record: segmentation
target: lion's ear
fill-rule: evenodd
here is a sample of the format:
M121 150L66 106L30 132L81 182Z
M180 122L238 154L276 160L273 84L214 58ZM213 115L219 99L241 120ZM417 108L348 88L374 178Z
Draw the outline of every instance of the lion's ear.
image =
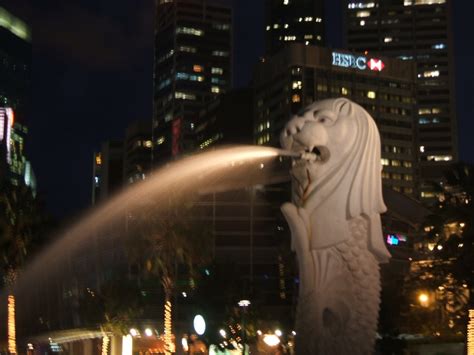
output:
M336 106L336 112L337 112L342 115L346 116L350 116L352 113L352 106L353 106L352 102L344 98L340 98L335 101Z

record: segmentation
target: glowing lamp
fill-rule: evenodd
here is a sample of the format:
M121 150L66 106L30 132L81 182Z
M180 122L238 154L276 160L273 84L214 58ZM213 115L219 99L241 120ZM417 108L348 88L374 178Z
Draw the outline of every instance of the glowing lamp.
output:
M193 324L195 332L199 335L203 335L206 329L206 324L204 319L202 315L197 315L194 317Z
M263 336L263 340L265 344L271 347L277 346L280 342L280 340L278 336L274 334L266 334Z

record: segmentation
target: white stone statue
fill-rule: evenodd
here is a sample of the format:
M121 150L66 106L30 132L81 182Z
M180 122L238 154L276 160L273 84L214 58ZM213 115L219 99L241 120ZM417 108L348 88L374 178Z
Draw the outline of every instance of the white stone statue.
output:
M371 117L360 105L343 98L325 100L313 103L289 121L281 135L281 143L284 149L302 153L300 158L295 160L291 171L292 179L292 203L286 203L281 207L292 233L292 249L296 252L299 269L299 295L296 319L296 351L298 355L318 354L322 355L373 354L375 341L380 300L380 285L379 264L388 262L390 255L384 243L381 226L380 214L386 210L382 195L381 179L380 140L376 125Z

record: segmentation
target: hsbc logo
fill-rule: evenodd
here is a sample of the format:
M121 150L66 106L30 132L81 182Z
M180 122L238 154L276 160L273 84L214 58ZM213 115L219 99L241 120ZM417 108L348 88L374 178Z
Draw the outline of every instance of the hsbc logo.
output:
M381 71L384 69L385 65L382 60L374 58L369 59L364 56L355 56L350 54L334 52L332 54L332 65L347 68L354 68L360 70L366 70L367 68L373 71Z
M370 70L375 71L382 71L385 66L381 59L377 59L371 58L368 63L368 66Z

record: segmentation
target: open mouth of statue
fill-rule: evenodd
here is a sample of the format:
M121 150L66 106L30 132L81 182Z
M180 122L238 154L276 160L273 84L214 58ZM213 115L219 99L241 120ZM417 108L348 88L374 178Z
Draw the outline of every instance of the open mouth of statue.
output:
M309 147L300 152L300 157L296 160L306 163L306 162L313 163L317 162L322 163L327 162L325 161L329 160L330 154L328 149L324 146L317 146L313 147Z

